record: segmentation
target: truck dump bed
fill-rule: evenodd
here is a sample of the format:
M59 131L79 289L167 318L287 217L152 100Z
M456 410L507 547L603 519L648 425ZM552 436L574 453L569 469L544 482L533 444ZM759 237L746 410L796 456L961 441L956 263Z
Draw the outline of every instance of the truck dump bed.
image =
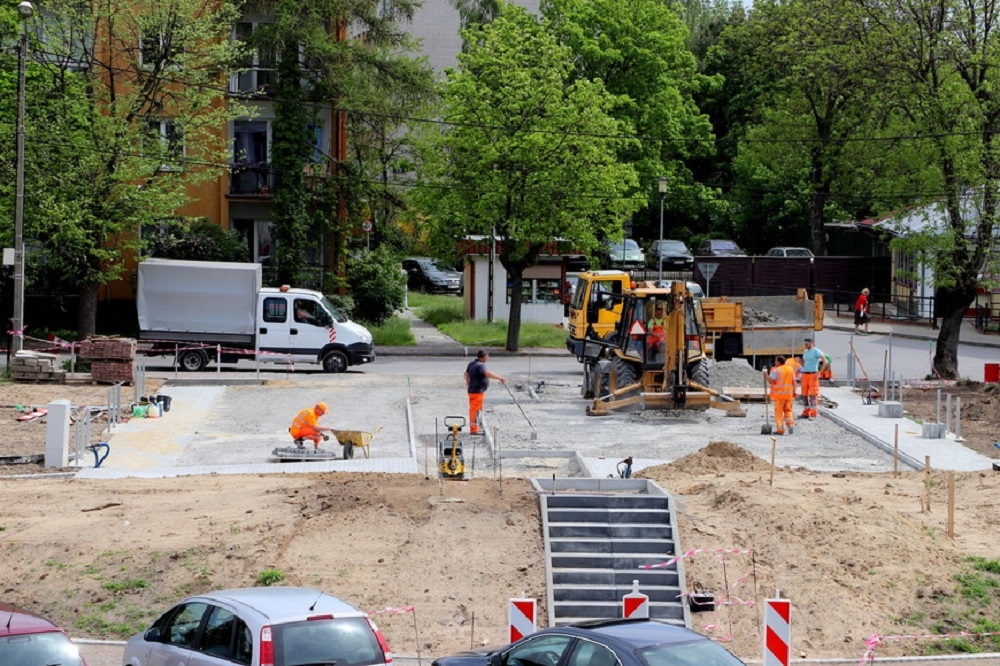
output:
M262 270L260 264L252 263L218 262L147 259L139 264L137 302L140 338L147 340L216 342L252 342L255 336L257 299L262 283Z
M712 338L723 337L715 346L720 359L735 356L767 356L797 354L804 348L804 339L823 328L823 297L817 293L815 300L809 299L805 290L801 288L795 296L752 296L708 298L701 299L708 337Z

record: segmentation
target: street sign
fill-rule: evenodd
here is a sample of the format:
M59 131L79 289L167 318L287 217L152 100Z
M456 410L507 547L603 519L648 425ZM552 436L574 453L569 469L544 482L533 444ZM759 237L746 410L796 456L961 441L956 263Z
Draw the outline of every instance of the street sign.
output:
M713 262L709 263L700 263L699 266L702 274L705 278L706 282L711 280L716 272L720 264L718 263Z
M367 233L372 231L372 222L369 220L364 220L362 223L362 230Z

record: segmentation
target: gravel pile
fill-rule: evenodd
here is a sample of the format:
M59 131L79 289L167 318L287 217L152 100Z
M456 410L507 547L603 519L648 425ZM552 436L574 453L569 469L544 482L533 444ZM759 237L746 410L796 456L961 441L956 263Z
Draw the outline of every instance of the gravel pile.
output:
M744 359L735 359L730 361L717 362L709 368L710 386L715 387L750 388L763 387L762 373L756 370Z

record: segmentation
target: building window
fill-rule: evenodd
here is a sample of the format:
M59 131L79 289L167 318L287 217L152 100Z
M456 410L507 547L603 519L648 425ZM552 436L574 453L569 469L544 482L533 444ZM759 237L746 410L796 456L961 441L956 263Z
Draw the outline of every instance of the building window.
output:
M233 219L231 225L240 235L246 243L253 261L265 265L270 265L273 247L272 240L272 229L273 225L269 220Z
M140 66L147 68L159 65L166 66L177 66L179 57L184 53L184 48L181 40L176 30L172 26L167 28L149 29L144 29L140 38Z
M559 278L524 278L522 282L522 304L562 303L562 286ZM511 303L512 289L512 282L507 284L507 303Z
M269 148L271 132L270 122L264 120L238 120L233 122L233 148L234 162L232 168L230 187L230 194L269 195L273 190L272 176L269 163Z
M230 81L230 92L234 94L257 94L271 96L275 94L274 85L276 78L275 66L277 61L276 53L274 47L264 47L256 45L249 48L239 64L239 71L232 75ZM234 26L232 39L247 44L252 43L254 34L266 23L255 21L239 21Z
M148 132L143 148L144 155L161 160L160 170L168 170L172 171L183 170L184 148L183 131L179 124L171 119L149 119L148 124Z

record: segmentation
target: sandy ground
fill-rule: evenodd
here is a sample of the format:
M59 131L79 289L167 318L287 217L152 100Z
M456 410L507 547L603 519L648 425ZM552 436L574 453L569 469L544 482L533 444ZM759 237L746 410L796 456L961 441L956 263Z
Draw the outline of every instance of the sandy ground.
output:
M470 646L505 642L507 598L523 594L540 599L544 618L545 576L537 499L524 480L479 478L465 483L444 483L418 475L330 474L186 477L158 480L129 479L107 482L44 478L0 480L0 499L7 508L0 522L6 564L0 572L2 598L47 614L78 636L120 638L150 623L167 605L192 592L251 584L269 568L284 573L283 583L320 587L375 613L396 652L434 656ZM714 612L696 615L694 627L723 641L743 658L759 659L761 602L779 590L793 601L793 645L796 656L859 658L870 635L909 636L975 627L978 619L995 621L1000 607L995 584L982 599L961 598L957 576L969 574L969 555L996 559L1000 522L994 502L1000 491L1000 473L954 474L954 536L949 536L949 474L836 472L781 468L772 472L762 456L720 441L669 464L642 471L676 496L680 510L680 536L690 585L713 592L721 603ZM85 405L101 388L32 386L0 386L0 440L5 454L42 451L44 427L16 422L13 405L45 404L54 393ZM963 410L963 428L998 432L998 409ZM878 648L881 655L930 651L928 639L888 639ZM906 409L923 409L913 396Z

